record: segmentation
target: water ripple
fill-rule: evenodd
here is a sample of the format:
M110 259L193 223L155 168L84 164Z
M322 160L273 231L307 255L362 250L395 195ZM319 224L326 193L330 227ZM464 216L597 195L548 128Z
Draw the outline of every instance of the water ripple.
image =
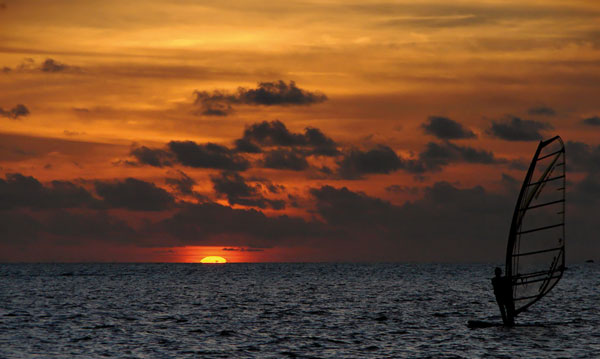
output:
M575 357L594 358L600 349L598 296L600 288L600 265L573 265L554 291L518 319L529 325L512 328L497 327L470 331L465 324L468 319L500 321L489 281L492 265L390 264L238 264L216 265L164 264L0 264L0 358L58 357L86 357L269 358L416 357L449 358Z

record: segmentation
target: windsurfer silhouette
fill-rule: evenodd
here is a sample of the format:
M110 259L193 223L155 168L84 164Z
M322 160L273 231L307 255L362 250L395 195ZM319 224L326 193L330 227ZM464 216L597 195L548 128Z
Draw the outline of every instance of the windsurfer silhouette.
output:
M501 268L497 267L495 269L495 277L491 279L493 287L495 296L500 309L501 314L504 325L509 326L514 326L514 306L512 298L512 289L511 284L505 276L502 276L502 272Z

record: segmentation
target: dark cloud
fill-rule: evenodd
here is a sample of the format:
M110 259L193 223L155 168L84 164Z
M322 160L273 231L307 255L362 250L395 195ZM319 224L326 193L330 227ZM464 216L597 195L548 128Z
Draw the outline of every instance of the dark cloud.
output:
M517 117L513 117L503 121L492 121L491 127L488 131L490 135L509 141L534 141L543 139L542 131L554 128L549 123L530 120L523 120Z
M173 197L163 189L156 186L152 183L130 178L123 181L94 181L96 192L103 200L94 197L91 192L83 187L72 182L55 180L45 184L40 183L36 178L15 173L13 174L6 174L5 179L0 179L0 210L8 209L31 208L36 210L51 209L82 208L98 209L103 208L125 208L134 210L151 211L163 210L170 207L174 202Z
M72 212L62 209L55 209L37 218L25 213L17 211L0 211L0 228L2 228L2 236L0 236L0 242L18 246L24 244L29 244L45 237L51 236L52 241L57 244L81 244L85 240L95 240L127 243L138 242L139 237L135 230L123 221L108 214L104 211Z
M268 182L264 184L267 189L270 193L277 194L282 192L285 190L285 186L276 184L271 183L273 182L268 181Z
M441 143L429 142L426 146L425 150L419 153L419 166L415 167L413 172L418 172L422 170L436 171L451 163L461 162L472 163L491 164L504 162L504 160L497 159L491 151L480 150L467 146L460 146L446 141Z
M99 203L86 189L71 182L65 181L53 181L46 185L39 182L36 178L17 173L5 174L5 179L0 179L0 209L26 208L41 209L72 208L94 206Z
M243 139L239 139L235 140L235 150L236 152L245 153L261 153L262 149L257 145L246 139L241 138Z
M236 93L230 93L223 91L215 91L211 92L203 91L195 91L195 104L201 107L201 114L209 116L225 116L233 111L232 105L236 104L273 106L274 105L309 105L325 101L327 98L324 94L317 92L312 92L298 88L293 80L288 84L280 80L275 82L260 82L255 89L238 88Z
M328 224L345 226L349 225L353 227L368 223L376 225L385 222L389 222L394 214L394 206L388 202L377 198L370 197L361 192L355 192L351 191L345 187L338 189L331 186L324 186L317 189L311 189L310 193L316 200L317 211Z
M276 184L269 180L270 179L259 177L251 177L247 179L250 181L255 182L257 185L261 187L266 191L273 194L278 194L284 192L286 188L284 185Z
M223 194L227 196L231 204L234 204L236 198L250 197L254 196L257 192L255 188L247 184L244 178L236 172L224 172L219 175L210 177L215 191L219 194Z
M293 80L288 84L280 80L277 82L261 82L256 89L252 89L238 88L238 96L241 102L245 104L266 105L266 106L275 105L308 105L325 101L327 98L324 94L317 92L311 92L298 88Z
M326 166L323 166L319 168L318 167L318 171L326 175L333 175L334 173L334 171L330 168Z
M50 188L50 194L49 198L54 205L59 208L71 208L83 206L87 206L94 207L98 205L98 201L84 188L68 181L59 181L55 180L50 182L48 187Z
M0 239L0 243L4 243L18 245L26 244L37 239L42 228L42 224L37 220L28 214L10 210L0 210L0 226L1 232Z
M139 164L157 167L172 166L176 164L198 168L209 168L234 171L244 171L250 167L250 162L242 154L247 153L265 153L258 163L267 168L301 171L309 167L306 156L335 156L339 154L336 142L316 128L309 127L302 133L291 133L282 122L278 121L269 122L265 121L250 126L245 130L242 138L236 140L233 149L218 144L210 143L200 144L190 141L170 141L165 149L149 148L145 146L133 148L130 153L136 159ZM129 161L120 161L121 163L137 163ZM264 147L271 148L266 152Z
M600 247L598 246L597 235L600 231L600 221L598 221L598 210L600 203L600 170L592 173L588 173L582 180L574 184L567 183L567 195L566 236L568 249L570 253L569 257L574 256L584 259L597 258L600 251ZM568 158L572 158L567 151Z
M0 227L2 231L0 243L27 244L37 239L46 239L62 244L84 244L84 240L113 241L163 247L196 244L224 246L228 248L264 248L303 245L312 247L327 246L339 249L330 257L338 260L487 261L502 261L506 243L506 236L517 195L520 180L504 174L501 179L511 194L490 192L479 186L461 188L456 184L441 181L423 188L421 198L398 205L351 189L328 186L310 189L310 199L314 201L314 215L319 218L310 220L285 216L267 216L261 211L250 209L236 209L214 203L184 204L171 208L172 198L165 199L164 191L150 183L137 180L95 182L95 186L109 184L111 195L106 197L98 187L98 193L110 208L137 208L141 198L148 198L159 207L172 209L166 219L142 222L141 226L135 228L101 208L89 206L90 194L68 182L56 181L44 185L30 176L12 175L0 181ZM569 187L568 238L586 238L600 230L595 210L600 200L600 180L598 172L588 174L584 179ZM226 172L212 178L217 193L239 199L261 200L270 181L258 178L244 178L235 173ZM600 152L598 148L575 142L567 144L568 156ZM589 255L589 247L576 246L576 239L569 243L573 256ZM8 193L21 198L19 206L6 206ZM410 187L391 186L387 191L412 192ZM55 202L53 196L70 197L59 205L42 205ZM118 202L113 199L127 192L134 193ZM37 200L25 198L29 193L35 193ZM27 208L48 209L31 211ZM272 193L281 193L280 187ZM72 207L88 207L67 210Z
M263 166L267 168L285 170L301 171L307 169L309 166L304 154L302 152L292 149L275 149L277 150L272 150L266 153L262 162Z
M51 215L45 222L44 231L55 236L60 236L64 240L69 238L79 243L83 239L95 239L104 241L129 242L127 243L135 242L138 237L136 231L125 222L108 214L103 211L97 211L90 213L74 213L62 210Z
M61 63L53 59L49 58L47 58L40 66L40 70L44 72L48 72L53 73L66 71L72 69L72 67L63 63Z
M421 260L465 260L469 258L480 260L493 258L500 259L505 249L505 236L513 205L513 199L505 196L487 192L480 186L462 189L446 182L437 182L432 186L423 188L424 195L421 199L398 206L386 201L344 188L339 189L327 185L310 191L315 200L317 212L327 224L347 232L347 240L358 237L369 238L369 247L363 247L365 252L378 245L383 259L419 258ZM381 248L388 248L388 257L381 253Z
M16 106L11 109L7 110L4 110L4 109L0 107L0 116L2 116L11 119L17 119L20 117L29 116L30 112L26 106L22 104L17 104Z
M194 103L201 108L200 114L208 116L226 116L232 112L233 112L232 103L239 103L236 95L229 94L225 92L216 90L211 93L204 91L196 91L193 93L196 97Z
M250 165L248 161L228 148L214 143L198 144L192 141L172 141L167 144L169 149L173 154L176 161L185 166L200 168L210 168L227 170L242 171L248 169Z
M600 126L600 116L591 116L593 117L584 118L582 122L587 125L596 126Z
M309 153L323 156L335 156L339 154L339 152L337 149L337 144L330 138L321 132L319 129L309 127L305 129L305 135L306 142L305 146L311 147L313 150Z
M589 206L593 205L597 206L600 201L600 173L596 172L585 176L582 180L573 185L568 197L575 205ZM596 209L594 209L594 214L597 214Z
M173 154L167 151L160 149L153 149L143 146L131 150L130 154L137 159L137 161L141 164L157 167L171 166L173 159Z
M324 134L321 130L311 127L306 128L304 134L290 132L285 125L285 124L278 120L269 122L265 121L254 124L245 129L244 133L242 138L236 142L236 146L248 146L252 144L263 146L298 147L309 148L308 154L327 156L334 156L338 154L337 145L335 141ZM245 151L243 152L258 152L257 151Z
M123 181L95 181L95 188L98 195L103 198L105 204L113 208L124 208L132 210L145 211L157 211L164 210L170 207L174 204L174 200L173 196L163 189L158 187L153 183L147 182L133 178L128 178Z
M341 177L347 179L355 179L360 178L365 174L387 174L397 170L403 167L403 162L391 148L384 145L380 145L368 151L364 151L357 149L352 149L344 155L344 156L338 163L339 167L338 172Z
M419 187L411 187L403 185L390 185L385 188L386 192L396 193L409 194L414 195L419 193Z
M472 131L464 127L460 123L445 117L431 116L428 123L423 124L422 127L426 133L436 136L437 138L445 140L456 139L475 138L476 136Z
M432 214L441 213L456 218L461 212L464 220L466 213L477 213L496 212L495 205L501 202L503 207L509 204L500 196L489 194L480 186L465 189L461 189L447 182L437 182L432 186L424 188L424 197L415 202L407 202L401 206L393 205L386 201L369 196L361 192L353 192L345 187L340 189L329 186L324 186L318 189L312 189L311 193L317 201L317 209L319 214L330 224L358 227L368 223L372 224L371 229L381 224L390 229L400 230L418 227L425 232L438 230L433 228L425 228L428 221L427 211ZM406 225L416 218L420 218L409 226ZM460 221L455 226L461 226ZM443 224L449 221L442 221Z
M139 167L140 165L140 163L135 161L126 160L122 160L120 159L118 160L113 161L110 163L114 166L134 167ZM78 167L80 166L76 164Z
M214 189L217 194L226 197L231 205L239 204L240 205L256 207L263 209L268 207L279 210L285 208L285 201L281 200L273 200L265 198L262 194L259 186L248 185L244 177L234 172L224 172L219 175L211 177Z
M177 170L172 177L168 177L165 181L168 185L179 193L186 195L194 195L193 186L197 184L195 180L182 171Z
M525 171L529 168L530 160L520 159L514 159L516 160L512 160L508 161L508 167L511 169Z
M513 189L517 189L521 182L515 178L507 174L503 173L501 175L501 182L506 186L509 188Z
M246 248L240 247L236 248L226 247L221 249L224 251L231 251L250 252L260 252L264 251L264 249L258 248Z
M269 122L265 121L254 124L245 129L242 139L260 144L266 146L300 146L306 144L306 139L302 134L292 133L288 130L284 123L278 120Z
M452 163L471 163L490 164L507 163L504 159L496 158L492 152L465 146L460 146L446 141L441 143L429 142L423 151L414 159L400 157L389 147L382 145L368 151L353 149L346 153L338 163L339 166L335 175L344 179L359 179L366 174L387 174L397 170L402 170L415 174L421 174L430 171L437 171Z
M568 141L565 145L565 149L567 157L567 164L569 171L573 171L593 173L600 173L600 145L592 146L582 142L574 141Z
M299 202L299 198L296 196L289 194L288 195L288 203L291 207L296 208L302 208L302 206Z
M528 110L528 114L532 115L545 116L554 116L556 115L556 111L548 106L542 106L544 105L540 106L533 107Z
M41 64L37 65L35 60L31 58L25 58L19 65L15 67L15 71L20 72L35 72L39 71L47 73L74 72L78 72L81 70L79 67L65 64L50 58L45 59ZM3 72L10 72L12 69L5 67Z
M335 258L358 258L362 260L381 260L502 261L505 250L506 237L515 198L489 192L479 186L464 188L445 182L439 182L423 189L424 196L420 199L399 205L344 188L326 186L310 189L311 198L315 201L315 209L320 221L282 216L269 217L256 210L236 209L214 203L181 206L171 217L149 225L142 233L161 240L155 244L164 246L165 240L174 245L202 244L207 245L220 245L228 248L243 247L267 248L311 243L339 248ZM360 255L352 254L351 250L345 251L345 247L360 248ZM248 192L247 188L241 188L240 193Z
M300 218L295 218L284 215L280 216L270 217L259 211L253 210L236 209L214 203L205 203L197 205L188 205L169 218L149 227L146 232L162 238L170 236L184 244L196 243L201 244L211 243L210 244L233 246L245 246L263 248L268 248L278 245L289 245L304 243L308 240L316 238L325 238L331 234L322 224L315 222L308 222Z

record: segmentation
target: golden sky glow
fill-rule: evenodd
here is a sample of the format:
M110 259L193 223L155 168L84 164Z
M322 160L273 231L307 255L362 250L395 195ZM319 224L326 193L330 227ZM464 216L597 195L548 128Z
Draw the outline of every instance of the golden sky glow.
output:
M453 189L511 198L538 139L559 134L588 161L572 167L573 184L596 178L594 163L600 130L600 5L592 1L272 1L86 1L0 0L0 176L11 193L31 176L45 188L38 193L54 193L68 205L53 197L42 207L40 200L24 199L31 189L6 197L5 214L40 224L33 232L14 241L0 242L0 260L197 261L205 256L220 255L232 262L267 261L376 260L469 260L445 242L451 253L426 253L407 239L422 235L397 228L393 219L401 213L422 224L432 211L447 207L436 193L436 183L449 183ZM245 130L263 121L280 121L291 135L288 143L260 143L261 152L227 154L248 165L232 169L223 164L199 165L168 146L171 141L192 141L201 146L210 142L234 151ZM360 231L361 238L348 239L346 217L369 218L369 213L353 213L351 204L334 202L338 197L371 203L373 211L391 211L387 220ZM297 86L302 96L271 103L253 97L261 83L279 84ZM51 208L60 208L59 215L88 219L96 234L59 228ZM317 154L306 128L317 129L333 142L338 154ZM94 198L69 202L51 181L71 182ZM436 118L446 118L466 132L457 137L435 134ZM473 245L473 257L492 259L504 242ZM155 196L131 203L109 191L130 193L140 185ZM294 158L275 158L277 166L268 163L267 154L281 150ZM140 158L140 147L163 159L160 163ZM439 239L452 227L422 236ZM205 216L204 224L194 224L193 216ZM277 167L284 160L295 169ZM28 113L19 112L18 104L25 106ZM462 217L470 221L471 208ZM488 196L478 205L487 207ZM38 240L44 250L34 249Z

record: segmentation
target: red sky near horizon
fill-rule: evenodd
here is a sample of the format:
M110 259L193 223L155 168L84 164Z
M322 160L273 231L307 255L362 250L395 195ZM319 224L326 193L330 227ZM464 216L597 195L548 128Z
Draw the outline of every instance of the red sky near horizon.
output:
M346 261L503 261L509 222L523 175L539 140L559 134L566 141L569 181L568 260L579 260L600 255L600 246L592 238L600 229L595 217L600 191L600 5L587 1L466 1L455 3L396 1L227 2L209 1L43 1L22 0L1 2L0 6L0 262L27 261L197 262L207 255L219 255L231 262Z

